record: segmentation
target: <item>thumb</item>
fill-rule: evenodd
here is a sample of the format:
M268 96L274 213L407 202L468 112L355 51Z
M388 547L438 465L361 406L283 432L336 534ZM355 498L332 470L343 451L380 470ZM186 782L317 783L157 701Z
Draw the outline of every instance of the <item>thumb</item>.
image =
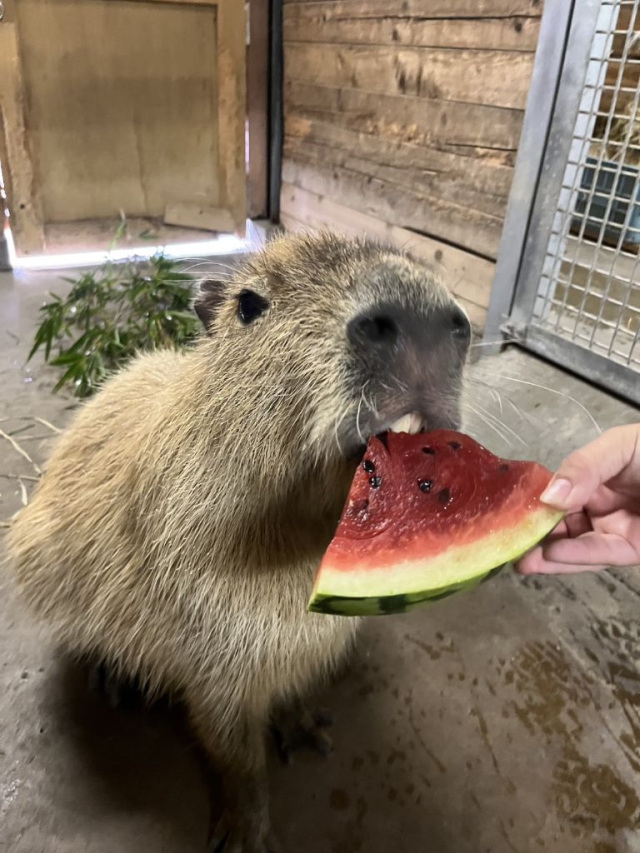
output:
M638 435L640 431L637 426L625 426L612 429L604 433L594 441L572 454L564 460L541 496L542 501L564 511L583 507L602 484L607 483L620 474L633 464L638 445Z

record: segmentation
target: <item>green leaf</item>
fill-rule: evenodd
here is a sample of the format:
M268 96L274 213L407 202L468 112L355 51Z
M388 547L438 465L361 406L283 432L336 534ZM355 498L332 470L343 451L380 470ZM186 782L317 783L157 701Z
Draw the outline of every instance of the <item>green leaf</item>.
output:
M138 352L161 347L187 346L196 338L199 328L198 318L190 311L193 277L184 271L181 264L159 252L148 260L133 257L122 263L108 260L97 269L63 279L70 287L65 297L50 293L50 301L39 310L41 321L35 330L29 360L40 349L44 348L44 360L63 371L55 390L71 384L75 396L87 396L96 389L109 373L120 368ZM112 246L126 233L126 220L119 223ZM51 351L55 346L58 354L51 359Z
M80 353L73 351L67 350L58 355L49 362L53 366L63 366L77 363L84 357Z
M64 373L54 387L53 391L57 392L69 382L78 378L81 374L80 365L74 364Z

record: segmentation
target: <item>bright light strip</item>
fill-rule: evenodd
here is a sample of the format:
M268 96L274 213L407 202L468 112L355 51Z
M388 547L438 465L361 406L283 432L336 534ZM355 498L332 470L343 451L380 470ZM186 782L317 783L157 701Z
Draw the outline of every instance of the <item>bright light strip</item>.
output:
M216 238L200 242L192 242L168 245L147 245L109 251L99 251L25 257L17 257L11 233L8 229L5 233L7 239L10 262L13 269L24 269L39 270L97 266L108 260L121 261L135 257L148 258L159 252L169 258L178 259L235 254L246 252L250 247L250 241L232 235L221 235Z

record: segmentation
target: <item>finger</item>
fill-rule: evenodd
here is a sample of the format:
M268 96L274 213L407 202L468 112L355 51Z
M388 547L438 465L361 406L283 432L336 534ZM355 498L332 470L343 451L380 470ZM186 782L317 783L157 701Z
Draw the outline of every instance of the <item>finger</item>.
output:
M570 564L550 561L543 559L534 567L529 567L524 570L518 568L521 574L528 575L552 575L573 574L585 572L596 572L601 571L607 568L607 564L596 565L586 564Z
M546 562L542 546L537 546L522 557L515 565L516 571L523 575L528 575L537 574L543 572Z
M565 518L565 527L568 533L564 538L574 539L593 530L593 526L589 517L585 512L569 513ZM553 537L558 539L561 537Z
M586 513L580 512L565 516L547 536L539 546L534 548L526 554L522 556L516 564L516 569L524 574L536 571L536 561L544 559L542 549L546 543L565 540L572 537L577 537L593 529L591 523Z
M566 538L570 535L566 519L566 518L559 522L557 526L547 535L546 539L549 540L553 539Z
M538 546L522 558L516 565L516 570L521 574L526 576L544 574L570 574L588 571L599 571L607 567L607 564L596 565L588 564L556 562L545 557L542 546Z
M616 491L606 485L600 485L588 500L585 506L586 510L591 517L595 517L608 515L629 506L629 498L627 494Z
M542 547L544 561L569 564L629 566L637 562L638 556L635 550L627 540L617 534L589 532L574 539L567 539L545 542Z
M562 463L541 497L544 502L562 510L583 507L600 486L618 476L628 468L632 467L640 469L640 424L617 427L604 433L588 445L572 454Z

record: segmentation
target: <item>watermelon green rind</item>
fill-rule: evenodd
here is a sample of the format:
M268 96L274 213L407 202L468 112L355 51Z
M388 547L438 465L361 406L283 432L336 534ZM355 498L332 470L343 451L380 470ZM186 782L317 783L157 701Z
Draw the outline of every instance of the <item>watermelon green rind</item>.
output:
M422 594L401 594L379 598L351 597L332 596L319 594L314 596L309 603L309 611L317 613L350 616L363 616L386 615L410 612L429 603L441 600L458 592L469 591L501 571L505 566L500 566L484 574L463 583L456 583L444 588L429 590Z
M427 568L422 560L417 560L394 566L392 572L385 566L375 569L367 568L365 573L358 572L356 564L353 572L345 572L325 564L314 589L309 604L309 611L356 616L407 612L415 607L460 591L473 588L497 569L518 559L547 535L562 518L563 514L541 504L537 510L519 522L517 528L487 536L482 542L450 548L436 559L429 558Z

